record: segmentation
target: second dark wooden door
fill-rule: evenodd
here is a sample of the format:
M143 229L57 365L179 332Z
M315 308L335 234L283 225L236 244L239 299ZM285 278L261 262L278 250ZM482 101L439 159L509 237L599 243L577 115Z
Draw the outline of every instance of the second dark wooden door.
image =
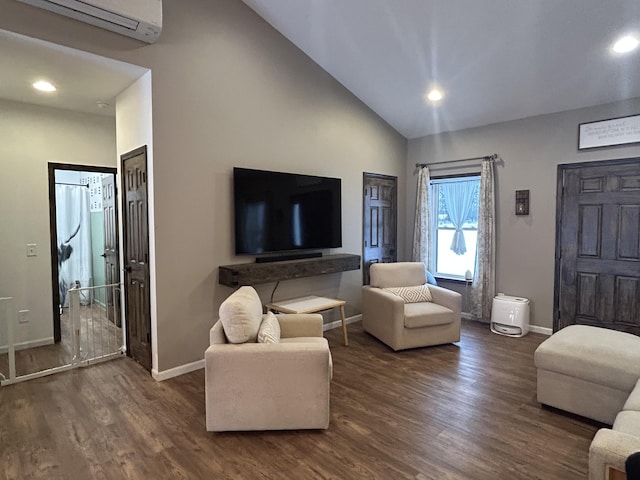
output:
M124 241L123 250L125 271L124 280L126 328L127 332L127 354L144 366L147 370L151 370L151 331L149 277L149 255L146 146L122 156L123 208L123 231Z
M110 174L104 176L102 180L103 209L104 215L104 251L103 255L105 264L105 282L107 285L118 284L120 280L119 261L119 245L118 241L115 175ZM110 321L114 322L119 327L121 326L119 293L119 289L107 288L106 295L107 315Z
M369 284L369 268L371 264L379 262L388 263L397 261L397 177L368 173L364 172L363 177L363 281L365 285Z
M631 159L623 161L595 162L591 165L560 166L559 177L559 215L556 260L556 290L554 324L554 332L571 324L584 324L604 327L640 335L640 159Z

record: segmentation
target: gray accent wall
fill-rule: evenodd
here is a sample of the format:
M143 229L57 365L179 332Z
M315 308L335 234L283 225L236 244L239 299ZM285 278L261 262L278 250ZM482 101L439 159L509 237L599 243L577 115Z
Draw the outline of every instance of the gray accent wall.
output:
M578 124L640 113L640 98L628 101L569 111L410 140L408 149L406 198L408 219L414 218L416 186L415 164L443 161L498 153L505 163L496 164L497 200L497 292L530 298L531 302L531 325L552 329L554 282L557 170L559 164L634 157L640 157L640 144L578 151ZM515 216L515 190L530 189L530 216ZM410 221L407 226L407 239L406 250L410 256L413 226ZM444 287L451 287L464 293L464 285L455 286L440 282ZM438 174L457 173L460 169L438 170Z
M407 141L384 121L239 0L188 0L164 2L164 27L159 42L149 45L10 0L0 0L0 28L149 68L152 74L153 161L154 247L156 305L157 373L200 361L208 344L208 331L216 320L219 305L233 290L217 284L217 266L251 259L234 257L232 229L232 168L236 166L339 177L343 186L343 247L327 253L361 253L362 221L362 171L398 176L399 186L405 185ZM274 299L313 294L330 295L347 300L347 316L360 313L361 271L355 271L280 283ZM403 202L399 206L399 257L403 257L405 215ZM269 284L258 287L262 300L267 302L275 285ZM336 319L327 314L327 322Z

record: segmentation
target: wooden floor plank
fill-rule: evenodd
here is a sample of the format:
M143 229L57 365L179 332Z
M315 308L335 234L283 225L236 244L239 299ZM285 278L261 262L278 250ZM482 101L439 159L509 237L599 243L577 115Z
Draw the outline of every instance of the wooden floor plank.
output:
M490 334L487 325L464 321L461 341L457 344L395 352L364 332L359 324L349 325L350 347L344 347L340 328L327 332L334 361L330 427L327 431L211 433L205 431L204 371L197 371L162 382L155 382L141 366L127 358L0 388L0 449L3 466L1 478L66 479L176 478L257 479L408 479L412 480L583 479L587 476L588 446L600 424L540 406L536 401L536 376L532 352L546 337L532 333L521 339Z

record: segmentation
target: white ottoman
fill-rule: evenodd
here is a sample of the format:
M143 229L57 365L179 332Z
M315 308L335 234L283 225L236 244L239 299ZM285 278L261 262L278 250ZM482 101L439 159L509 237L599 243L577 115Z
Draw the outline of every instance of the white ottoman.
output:
M640 376L640 337L627 333L602 328L580 325L572 325L555 333L537 348L534 359L537 370L537 399L541 403L605 423L611 425L633 389Z

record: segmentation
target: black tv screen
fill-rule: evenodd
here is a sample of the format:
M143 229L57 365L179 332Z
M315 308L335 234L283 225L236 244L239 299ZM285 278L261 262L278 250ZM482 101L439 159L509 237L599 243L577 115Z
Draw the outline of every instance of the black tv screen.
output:
M240 168L235 167L233 176L234 184L235 254L258 254L309 249L321 249L341 247L341 179Z

